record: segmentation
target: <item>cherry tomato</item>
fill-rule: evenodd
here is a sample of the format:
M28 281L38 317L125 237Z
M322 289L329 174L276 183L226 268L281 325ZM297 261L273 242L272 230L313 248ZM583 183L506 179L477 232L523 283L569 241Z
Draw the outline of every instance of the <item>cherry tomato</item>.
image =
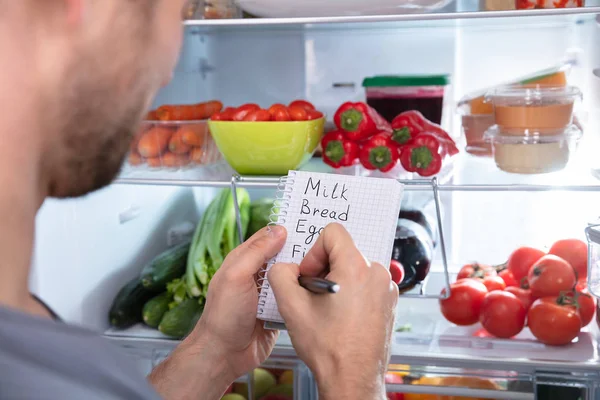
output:
M294 107L298 107L302 108L307 111L314 110L315 110L315 106L311 103L307 101L303 100L296 100L292 102L291 102L288 107L290 108Z
M541 250L529 247L520 247L511 254L507 262L507 267L513 275L514 278L521 283L521 279L528 276L529 270L533 264L546 254Z
M526 310L528 310L535 299L530 291L532 290L516 287L511 286L506 288L505 291L511 293L517 297L521 302Z
M468 325L472 325L478 322L480 313L481 305L488 289L480 281L469 279L465 279L454 283L450 287L450 296L446 299L440 299L441 312L447 320L455 324L464 326ZM442 294L447 290L443 289Z
M268 110L260 109L259 110L253 111L249 113L244 117L243 121L248 121L252 122L259 121L270 121L271 119L271 115Z
M482 303L481 308L480 321L483 327L491 334L500 338L510 338L518 334L523 329L527 312L520 300L512 293L504 291L494 291L486 295Z
M506 285L504 281L498 276L490 276L483 279L483 283L486 287L488 290L488 292L497 291L497 290L501 291L505 289Z
M323 118L323 113L319 112L321 111L312 110L308 110L307 113L307 120L314 120L318 119Z
M212 120L219 121L232 121L233 119L233 115L236 109L232 107L227 107L227 108L222 111L222 112L212 115L210 119Z
M403 267L400 262L399 262L395 260L391 260L390 267L390 272L392 279L394 283L398 284L403 281L404 275L404 271Z
M303 108L299 106L293 106L288 108L288 111L292 120L295 121L306 121L308 116L308 112Z
M488 265L475 263L471 263L463 266L460 270L457 276L457 281L462 279L469 278L477 278L481 280L486 277L491 276L497 276L496 270L492 267Z
M574 271L570 264L564 260L554 255L546 255L536 262L529 271L528 282L533 295L538 298L548 296L557 296L563 291L570 291L575 287L577 282Z
M581 318L575 307L562 299L553 296L537 299L532 305L528 313L528 325L532 333L540 342L550 345L564 345L570 343L579 334L581 326Z
M577 239L566 239L564 240L560 240L554 243L550 249L548 254L553 254L565 260L575 269L578 279L581 280L587 279L587 266L588 248L586 243Z
M247 115L253 111L259 110L260 108L257 104L249 103L250 104L245 104L237 108L234 113L232 117L234 121L243 121L243 120Z
M291 121L291 118L289 112L287 108L283 108L281 109L277 109L272 115L272 119L275 121Z
M572 292L567 293L570 296L574 296L574 299L578 305L578 311L580 315L582 323L582 328L587 326L592 320L596 311L596 299L590 295L587 289L583 283L577 284L576 295Z
M486 338L491 338L495 337L483 328L481 328L477 330L472 334L473 337Z
M276 104L271 105L268 110L270 114L274 117L275 113L280 110L285 109L287 112L287 107L284 105L280 103L276 103Z
M518 287L520 286L519 282L515 279L511 271L507 269L504 269L498 273L498 275L505 283L507 287Z

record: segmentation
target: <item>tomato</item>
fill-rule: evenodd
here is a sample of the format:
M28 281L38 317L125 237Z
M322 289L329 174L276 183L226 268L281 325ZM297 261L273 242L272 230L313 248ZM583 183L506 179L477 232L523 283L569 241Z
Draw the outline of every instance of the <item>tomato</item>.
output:
M287 112L287 108L284 104L278 103L271 105L268 110L272 117L274 117L276 113L277 112L281 110L286 110Z
M497 290L501 291L505 289L506 285L504 281L500 277L496 276L490 276L483 279L483 283L486 287L488 290L488 292L496 291Z
M574 271L570 264L564 260L554 255L546 255L537 261L530 269L528 279L530 288L534 297L555 296L559 295L563 291L570 291L575 287L577 282Z
M253 111L249 113L244 117L243 121L249 122L264 121L270 121L271 119L271 115L268 110L260 109L259 110Z
M540 342L550 345L564 345L569 343L577 336L580 331L581 325L581 318L575 306L567 304L560 298L554 296L539 298L534 302L529 310L527 318L529 327L532 333Z
M236 109L231 118L235 121L243 121L243 120L247 115L253 111L259 110L260 108L257 104L249 103L250 104L245 104L241 106Z
M511 293L517 297L521 302L526 310L528 310L535 299L529 289L522 288L510 286L505 289L505 291Z
M567 261L575 270L579 280L583 280L587 278L588 247L586 243L577 239L565 239L557 241L553 244L549 251L549 254L553 254Z
M299 107L307 111L316 110L315 106L311 103L307 101L303 100L295 100L289 104L288 108L297 107Z
M578 311L580 315L582 323L582 327L586 327L592 320L596 311L596 299L590 295L586 287L582 283L577 285L576 291L576 295L572 292L567 293L570 296L574 296L574 301L579 305Z
M487 289L484 284L479 281L470 279L466 279L453 283L450 287L450 296L446 299L440 299L441 312L447 320L457 325L471 325L478 322L482 302L487 293ZM446 289L442 289L442 294L445 294Z
M308 116L308 115L307 111L303 108L299 106L292 106L294 107L289 107L288 110L290 116L293 121L306 121Z
M495 337L483 328L481 328L477 330L472 334L473 337L484 338L491 338Z
M519 282L515 279L511 271L507 269L504 269L498 273L498 276L504 281L506 286L509 287L518 287L520 286Z
M541 250L529 247L520 247L511 254L507 262L507 267L513 275L514 278L521 283L521 279L527 276L532 265L546 254Z
M390 272L392 279L394 283L398 284L403 281L404 275L404 271L403 267L400 262L399 262L395 260L391 260L390 267Z
M500 338L510 338L518 334L523 329L527 312L520 300L512 293L504 291L494 291L486 295L482 303L481 308L480 321L483 327L491 334Z
M457 276L457 281L462 279L469 278L477 278L482 279L489 276L497 276L496 270L492 267L488 265L475 263L471 263L463 266L460 270Z
M323 113L322 113L319 111L314 110L311 110L307 111L307 120L314 120L318 119L323 118Z
M283 108L275 111L272 115L272 119L275 121L291 121L291 118L289 112L287 108Z

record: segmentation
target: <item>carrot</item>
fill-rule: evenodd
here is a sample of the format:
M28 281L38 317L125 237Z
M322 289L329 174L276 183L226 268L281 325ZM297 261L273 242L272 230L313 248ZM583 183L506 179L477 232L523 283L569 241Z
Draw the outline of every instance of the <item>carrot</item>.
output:
M159 119L156 110L152 110L147 113L145 120L151 121L155 121Z
M133 166L137 166L143 164L144 161L142 157L136 152L130 152L128 158L128 163Z
M179 167L185 165L190 162L189 161L189 157L186 155L176 154L170 152L166 153L162 156L162 165L166 167Z
M148 158L147 161L148 165L153 168L157 168L162 167L162 158L160 157L151 157L153 158Z
M180 133L182 137L182 142L190 146L200 147L204 144L205 138L207 134L206 130L207 128L205 124L187 124L189 125L184 125L179 128L178 133Z
M190 157L192 162L198 164L202 164L204 163L205 155L205 150L202 148L195 147L191 149Z
M185 154L189 153L191 146L183 142L183 131L180 129L173 134L169 143L169 149L172 153L179 154Z
M140 139L138 145L138 150L141 156L147 158L152 158L161 155L167 148L173 132L171 129L157 126L144 133Z
M201 120L209 118L214 114L220 112L224 105L219 101L210 101L193 105L166 105L159 107L156 111L158 118L163 121L180 121Z

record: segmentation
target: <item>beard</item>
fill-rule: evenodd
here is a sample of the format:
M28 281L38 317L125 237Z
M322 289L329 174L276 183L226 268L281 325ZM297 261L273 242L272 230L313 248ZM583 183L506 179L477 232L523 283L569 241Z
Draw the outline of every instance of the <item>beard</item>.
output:
M147 65L141 57L116 64L111 68L94 58L87 60L80 58L70 65L65 76L63 90L53 99L54 109L52 121L58 140L53 142L48 149L52 154L44 154L44 168L48 181L48 196L60 198L78 197L102 188L110 184L119 173L132 141L155 89L150 71L144 70L143 65Z

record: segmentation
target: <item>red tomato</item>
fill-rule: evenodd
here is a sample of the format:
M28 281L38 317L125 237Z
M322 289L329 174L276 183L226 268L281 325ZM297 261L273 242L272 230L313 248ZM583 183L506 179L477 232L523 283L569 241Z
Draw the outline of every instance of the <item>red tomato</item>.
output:
M500 290L501 291L505 289L506 285L504 281L498 276L491 276L483 279L483 284L485 285L489 292Z
M390 267L390 272L392 279L394 283L398 284L403 281L404 274L404 270L400 262L399 262L395 260L391 260Z
M564 240L560 240L554 243L550 249L549 254L553 254L565 260L575 269L578 279L582 280L587 278L587 266L588 248L586 243L577 239L566 239Z
M272 115L272 119L275 121L291 121L291 118L289 112L287 108L283 108L275 111Z
M558 297L552 296L538 299L533 303L528 313L528 325L532 333L540 342L550 345L563 345L571 343L580 331L581 325L581 318L575 307L571 305L565 305Z
M219 121L232 121L233 119L233 115L236 109L232 107L226 107L222 112L218 113L212 115L210 119L212 120Z
M243 121L249 122L264 121L270 121L271 119L271 115L268 110L260 109L259 110L253 111L249 113L244 117Z
M440 299L441 312L447 320L457 325L472 325L478 322L482 302L487 292L487 288L480 281L469 279L465 279L452 284L450 288L450 296L446 299ZM445 294L446 289L442 289L442 294Z
M523 277L527 277L530 269L532 265L546 254L541 250L529 247L520 247L511 254L507 262L507 267L513 275L513 276L519 283Z
M307 119L308 113L305 108L303 108L299 106L288 107L289 114L292 120L295 121L306 121Z
M271 105L268 110L270 114L274 117L275 113L280 110L282 110L282 109L287 111L287 107L284 105L280 103L276 103L276 104Z
M321 111L312 110L308 110L307 113L307 120L314 120L318 119L323 118L323 113L319 112Z
M579 305L578 311L580 315L582 323L582 327L586 327L592 320L596 311L596 299L590 295L586 287L582 284L578 284L576 291L578 293L574 296L574 300ZM567 295L573 296L573 292L571 292Z
M505 291L511 293L517 297L521 302L526 310L528 310L535 299L532 295L531 290L527 289L516 287L511 286L506 288Z
M498 275L505 283L507 287L518 287L520 286L519 282L515 279L511 271L507 269L505 269L498 273Z
M492 267L488 265L475 263L471 263L463 266L460 270L457 276L457 281L462 279L469 278L477 278L482 279L489 276L497 276L496 270Z
M258 110L261 108L256 104L251 103L249 104L245 104L237 108L233 114L232 119L235 121L243 121L246 116L250 113L254 111Z
M473 337L486 338L493 338L494 336L488 332L483 328L481 328L477 330L472 334Z
M529 271L528 282L533 295L538 298L548 296L557 296L563 291L570 291L575 287L577 282L574 271L570 264L564 260L554 255L546 255L536 262Z
M385 383L388 384L403 384L404 382L403 378L399 375L394 373L389 372L385 374ZM402 400L404 399L404 395L402 393L398 393L388 392L387 395L387 399L390 400Z
M523 329L527 312L520 300L514 294L504 291L494 291L486 295L482 303L481 309L480 320L483 327L491 334L500 338L510 338L518 334Z
M288 107L290 108L294 107L298 107L302 108L307 111L314 110L315 110L315 106L311 103L307 101L303 100L296 100L292 102L291 102Z

